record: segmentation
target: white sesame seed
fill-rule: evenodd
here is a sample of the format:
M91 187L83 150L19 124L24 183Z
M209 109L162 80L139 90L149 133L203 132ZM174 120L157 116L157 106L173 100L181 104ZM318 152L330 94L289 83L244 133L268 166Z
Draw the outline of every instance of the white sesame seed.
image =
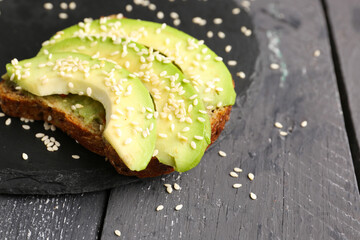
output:
M174 12L171 12L170 15L171 18L175 19L179 18L179 17L178 13Z
M75 159L80 159L80 156L78 155L72 155L72 158Z
M155 11L156 9L156 5L152 3L150 4L149 4L148 8L150 9L148 10Z
M69 82L68 85L69 88L74 88L74 84L71 82Z
M284 127L283 126L280 122L275 122L274 125L275 127L280 129Z
M271 63L270 66L271 69L276 70L280 68L279 64L273 63Z
M23 160L28 160L28 155L26 153L22 153L22 156Z
M213 36L213 32L212 31L208 31L207 33L207 37L210 38L214 37Z
M315 50L314 52L314 56L317 57L319 57L321 54L320 50Z
M218 37L222 39L224 39L226 36L224 32L220 31L218 33Z
M28 125L22 125L22 128L26 130L29 130L30 128L30 126Z
M250 195L249 195L252 200L256 200L257 198L256 194L252 192L250 192Z
M216 58L215 56L215 61L219 61L218 62L223 60L223 58L218 56Z
M161 133L159 133L158 136L162 138L167 138L167 134Z
M60 4L60 8L64 10L66 10L68 8L68 4L64 2L61 2Z
M308 122L305 120L306 121L302 121L300 125L301 125L301 127L305 128L307 126Z
M236 66L237 65L237 61L233 60L229 60L228 63L229 66Z
M69 5L69 9L71 10L75 10L77 5L76 4L75 2L70 2Z
M213 24L220 24L224 21L220 18L214 18L213 22L215 23Z
M238 174L232 171L231 173L230 171L230 176L236 178L238 177Z
M190 144L193 149L196 149L196 143L193 141L191 141L191 144Z
M55 131L56 129L57 128L53 125L51 125L50 128L51 131Z
M45 136L44 133L36 133L35 136L37 138L41 138Z
M174 26L179 26L181 24L181 20L179 19L175 19L173 22Z
M49 10L53 9L53 4L49 2L45 2L47 3L44 3L43 7L45 8L43 9Z
M5 121L5 125L9 126L11 123L11 118L9 118Z
M121 232L119 230L115 230L114 232L116 236L120 237L121 236Z
M124 143L126 145L130 144L132 142L132 138L127 138Z
M236 183L231 186L236 189L242 187L242 184L238 183Z
M6 115L4 113L0 112L0 117L4 117Z
M129 5L126 5L125 9L127 12L131 12L133 9L132 5L128 4Z
M89 86L86 90L87 95L90 97L92 93L92 90Z
M243 171L241 168L235 167L234 170L235 172L239 173Z
M167 187L166 190L170 195L173 191L173 190L171 186L171 184L170 187Z
M236 75L242 79L245 79L246 76L244 72L237 72Z
M160 12L157 12L157 18L159 19L163 19L164 17L164 13L162 11L158 11Z
M193 137L197 140L203 140L205 138L201 136L195 136Z
M253 181L255 176L254 175L253 173L248 173L248 177L250 181Z
M175 209L177 211L181 210L183 207L183 206L184 205L180 204L176 206Z
M252 30L248 29L244 32L244 35L248 37L252 35Z
M68 18L68 14L63 12L60 12L62 13L58 13L60 14L58 15L60 19L67 19Z
M231 45L227 45L225 48L225 51L228 53L231 51L232 47Z
M191 129L188 127L186 127L182 129L182 132L187 132Z
M240 8L233 8L232 10L232 14L235 15L237 15L241 12Z
M220 150L218 153L221 157L226 157L227 155L225 152Z
M159 151L156 149L155 149L153 153L153 157L157 156L157 155Z
M171 184L164 183L166 184L163 185L167 188L171 187Z
M175 190L179 191L180 189L181 191L181 187L178 185L180 184L174 183L174 186L173 186Z
M281 131L279 132L281 136L287 136L288 134L288 133L284 131Z
M160 211L164 209L164 206L163 205L159 205L158 207L157 205L156 211Z

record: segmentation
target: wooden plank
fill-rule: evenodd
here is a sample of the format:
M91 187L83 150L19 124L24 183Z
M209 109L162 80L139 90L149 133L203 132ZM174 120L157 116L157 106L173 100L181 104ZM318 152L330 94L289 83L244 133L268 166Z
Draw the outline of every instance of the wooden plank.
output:
M355 0L336 1L332 0L326 0L324 3L326 7L329 18L329 22L331 27L334 41L334 45L336 45L336 52L334 53L339 67L337 70L340 80L340 87L344 98L343 101L347 108L344 112L345 118L347 118L347 126L352 146L352 151L358 183L360 182L360 147L359 143L360 137L360 93L359 95L360 83L359 79L360 73L360 69L358 66L360 59L360 49L359 45L360 37L360 2Z
M108 197L107 192L100 192L77 195L65 195L52 197L42 196L26 196L0 195L0 239L79 239L83 239L87 240L94 239L98 239L99 232L101 229L103 216Z
M263 0L252 1L251 14L254 18L255 29L261 48L260 62L252 83L245 96L239 98L223 138L207 152L199 166L188 172L180 175L174 174L166 177L135 183L116 189L111 193L102 234L102 239L119 239L114 234L114 229L120 229L123 239L327 239L360 239L360 199L343 119L341 106L334 73L325 19L320 2L308 0L287 0L271 2ZM166 193L163 183L179 183L182 189L171 194ZM273 127L275 121L281 122L289 133L288 137L280 137L279 130ZM240 165L244 171L237 180L229 176L229 171ZM271 70L268 66L274 62L280 64L280 70ZM255 180L250 182L245 175L250 172L255 173ZM227 158L220 158L217 153L220 149L228 153ZM258 198L255 202L249 198L249 191L256 193ZM234 182L243 183L242 187L236 190L231 187ZM226 34L231 23L223 22L223 30ZM163 203L165 209L156 213L154 208ZM299 127L302 120L307 120L309 125L305 128ZM175 211L174 207L178 204L184 204L183 210ZM318 58L312 55L317 48L322 52ZM236 55L237 49L232 50L235 59L242 56ZM231 2L224 4L227 14L232 14L226 5Z

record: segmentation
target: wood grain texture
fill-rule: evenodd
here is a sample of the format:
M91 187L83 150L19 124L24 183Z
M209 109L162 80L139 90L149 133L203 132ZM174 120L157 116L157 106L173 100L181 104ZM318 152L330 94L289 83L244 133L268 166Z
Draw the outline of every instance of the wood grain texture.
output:
M181 175L173 174L169 176L136 183L115 189L111 193L102 234L102 239L360 239L360 200L343 120L342 113L330 51L326 25L320 2L308 0L289 0L277 1L257 0L252 3L250 12L255 21L255 31L260 42L261 56L252 84L245 95L238 98L228 125L222 139L209 150L198 167ZM179 183L183 190L170 194L166 193L163 183ZM280 137L279 130L273 127L275 121L281 122L289 133L288 137ZM229 177L229 173L233 168L240 166L245 170L237 179ZM280 65L280 70L270 70L269 65L275 62ZM245 175L250 172L255 173L255 180L250 182ZM237 182L242 183L242 187L236 190L232 188L232 184ZM249 198L250 191L257 194L258 199L254 201ZM307 119L309 125L305 128L300 128L300 122ZM316 49L320 49L322 55L317 58L312 55ZM227 157L222 158L217 154L220 149L227 153ZM159 212L154 211L159 204L163 204L166 208ZM178 204L184 204L183 210L175 211L174 207ZM118 238L114 234L115 229L122 231L122 237ZM225 22L221 27L226 34L228 23ZM236 54L236 46L231 53Z
M87 240L92 239L97 239L102 225L103 214L106 207L108 196L107 192L98 192L79 195L65 195L53 197L39 196L26 196L0 195L0 239L35 239L39 240L52 239L83 239Z

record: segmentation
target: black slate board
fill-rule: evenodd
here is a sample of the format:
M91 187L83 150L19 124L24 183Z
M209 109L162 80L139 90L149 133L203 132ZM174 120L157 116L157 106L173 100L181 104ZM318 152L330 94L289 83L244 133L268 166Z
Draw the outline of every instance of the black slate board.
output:
M86 150L60 131L45 131L42 122L24 123L14 117L10 126L6 126L5 122L8 117L2 117L0 121L0 193L23 194L52 194L75 193L97 191L112 188L135 181L138 179L118 175L109 163L105 162L103 157L98 156ZM40 48L42 42L49 38L55 32L76 23L86 17L96 18L122 12L128 17L167 23L173 26L173 21L169 15L169 10L173 8L175 3L167 1L158 6L157 11L150 11L147 7L134 5L134 9L130 12L124 12L125 6L132 1L102 1L101 8L98 7L99 1L76 1L77 5L76 11L66 10L70 18L66 20L59 20L58 15L61 11L57 5L50 12L44 9L42 3L22 0L22 1L7 1L1 2L1 10L0 27L2 34L0 41L0 70L5 73L4 65L14 58L22 59L34 56ZM203 1L193 2L190 10L187 2L176 2L176 11L181 14L181 24L178 28L199 39L206 39L206 44L218 54L224 57L224 61L235 59L242 68L229 67L235 80L238 97L234 111L239 111L241 102L246 99L246 91L251 82L249 77L240 81L235 75L237 71L244 71L248 77L252 74L258 53L258 46L254 36L246 37L239 31L241 26L251 26L251 20L248 14L243 10L239 15L226 14L212 15L220 5L225 13L238 6L233 2L228 0L226 4L219 0L205 5ZM34 137L39 131L53 137L62 144L58 152L48 152L42 142ZM227 26L225 40L219 38L216 33L223 29L211 21L215 17L221 17L224 21L234 23ZM206 29L193 24L192 20L194 16L200 16L208 21ZM166 14L164 19L160 20L156 17L156 13L161 10ZM225 48L229 43L237 52L226 53ZM214 31L214 37L210 39L206 38L206 33L210 30ZM29 155L29 160L24 161L21 156L23 152ZM31 129L27 130L22 129L21 124L30 125ZM80 155L80 159L71 159L73 154ZM226 133L231 134L232 127L230 126ZM223 133L218 142L227 134ZM203 160L206 161L206 154Z

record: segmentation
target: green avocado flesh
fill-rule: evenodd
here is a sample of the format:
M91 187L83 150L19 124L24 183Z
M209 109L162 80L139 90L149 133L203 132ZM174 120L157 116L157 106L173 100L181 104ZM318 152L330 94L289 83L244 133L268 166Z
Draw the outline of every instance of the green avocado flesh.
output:
M190 83L183 82L184 78L182 72L165 57L159 53L147 48L144 46L125 39L115 42L108 38L94 39L82 38L68 38L55 44L40 52L39 55L60 52L75 52L89 55L96 59L113 61L131 72L140 78L153 97L157 114L157 137L155 151L156 156L160 162L174 167L177 171L181 172L186 171L196 166L200 161L210 141L211 135L211 127L209 117L196 91ZM149 118L154 118L154 113L146 110Z
M47 48L53 44L66 38L77 37L83 38L102 37L109 37L116 41L122 38L128 38L136 42L155 49L167 56L179 66L183 72L186 79L190 80L193 85L202 99L207 110L212 110L218 107L232 105L235 103L236 95L233 86L232 78L230 73L225 65L219 57L200 41L178 30L163 24L125 18L118 19L114 18L102 18L99 20L93 20L86 19L85 21L59 32L48 41L43 44L43 49Z
M152 99L148 91L137 77L132 76L130 72L109 61L93 59L89 56L83 54L69 53L53 53L48 55L38 56L34 58L21 61L13 60L11 64L7 64L6 68L9 79L19 85L23 89L37 96L47 96L55 94L69 94L86 95L102 103L106 112L106 125L103 134L104 138L110 143L123 161L131 170L138 171L142 170L146 168L150 160L155 148L156 134L156 122L154 118L147 118L147 113L142 111L144 108L154 112L154 107ZM85 115L93 113L84 112Z

